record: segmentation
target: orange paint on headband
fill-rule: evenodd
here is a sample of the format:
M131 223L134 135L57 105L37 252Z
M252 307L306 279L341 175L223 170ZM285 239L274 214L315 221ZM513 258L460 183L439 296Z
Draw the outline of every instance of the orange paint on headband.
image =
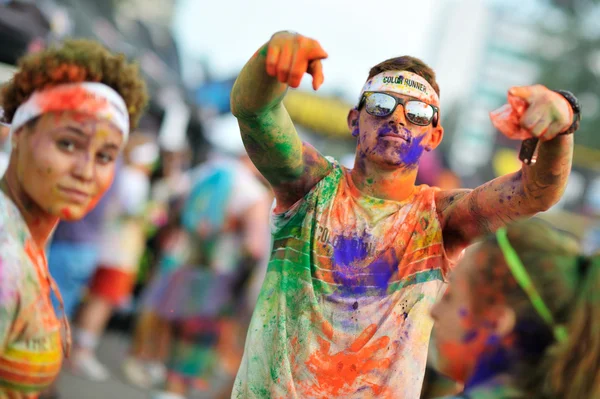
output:
M58 87L45 93L45 95L39 97L38 101L38 105L43 113L55 111L61 111L65 109L81 109L88 113L95 113L107 107L108 101L104 98L92 95L84 87L78 86L69 86L62 88Z

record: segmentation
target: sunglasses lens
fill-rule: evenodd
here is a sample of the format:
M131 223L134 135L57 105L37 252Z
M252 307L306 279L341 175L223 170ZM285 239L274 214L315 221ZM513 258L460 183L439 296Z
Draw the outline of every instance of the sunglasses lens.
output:
M366 96L365 107L366 111L371 115L381 117L389 115L393 112L396 105L396 101L394 97L383 93L372 93Z
M411 122L417 125L424 126L428 125L431 121L434 114L434 110L432 106L423 102L419 101L408 101L405 105L405 114L407 119Z

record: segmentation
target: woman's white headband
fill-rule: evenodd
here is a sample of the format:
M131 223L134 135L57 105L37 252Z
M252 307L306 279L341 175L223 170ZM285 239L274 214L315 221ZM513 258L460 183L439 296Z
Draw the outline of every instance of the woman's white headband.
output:
M113 123L123 134L124 142L128 140L129 130L129 114L124 100L114 89L102 83L94 82L80 82L63 84L39 91L35 91L28 100L19 106L13 118L11 125L11 134L33 119L45 113L51 112L74 111L95 116Z

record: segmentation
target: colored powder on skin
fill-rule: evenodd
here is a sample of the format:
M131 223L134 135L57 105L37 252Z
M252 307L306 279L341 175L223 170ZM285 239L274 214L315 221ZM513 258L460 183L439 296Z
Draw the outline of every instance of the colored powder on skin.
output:
M467 332L463 338L463 342L467 343L471 342L477 338L478 336L478 332L475 330L471 330Z
M359 125L357 121L358 120L353 120L352 123L353 128L351 134L353 135L351 136L358 137L359 135Z
M96 137L99 139L105 139L109 136L109 132L108 131L104 129L99 129L101 130L96 131Z
M410 143L403 143L398 153L401 160L405 165L413 167L417 166L420 159L424 150L423 146L420 145L425 136L421 136L412 139Z
M378 132L378 137L391 133L395 133L399 135L398 130L394 125L385 124L378 129L377 134Z
M489 346L487 350L480 357L477 362L472 375L465 385L465 391L479 384L492 378L497 375L505 373L509 370L510 362L510 358L506 349L501 346L497 346L495 344ZM489 339L494 342L494 337L498 338L497 336L493 336Z
M377 132L378 137L380 137L392 133L396 134L400 137L407 137L407 140L402 142L395 152L398 157L398 164L403 164L412 169L417 166L420 159L424 151L424 147L420 144L426 136L413 137L410 131L404 128L404 134L401 134L397 126L395 125L385 124L378 129ZM377 146L380 151L386 147L380 142Z
M60 212L61 216L63 216L65 218L70 218L72 214L69 208L63 208Z

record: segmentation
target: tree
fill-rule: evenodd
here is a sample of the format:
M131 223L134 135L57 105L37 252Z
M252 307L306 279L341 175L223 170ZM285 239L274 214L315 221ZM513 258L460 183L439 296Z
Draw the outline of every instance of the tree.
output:
M551 88L556 89L560 88L572 91L581 101L583 110L583 116L580 129L577 133L576 144L595 149L600 149L600 135L598 131L600 124L600 25L597 21L600 16L600 2L595 0L555 0L551 2L556 7L554 11L558 10L562 23L558 23L555 17L541 29L551 38L546 44L551 43L556 46L557 51L540 51L550 55L542 67L541 83Z

